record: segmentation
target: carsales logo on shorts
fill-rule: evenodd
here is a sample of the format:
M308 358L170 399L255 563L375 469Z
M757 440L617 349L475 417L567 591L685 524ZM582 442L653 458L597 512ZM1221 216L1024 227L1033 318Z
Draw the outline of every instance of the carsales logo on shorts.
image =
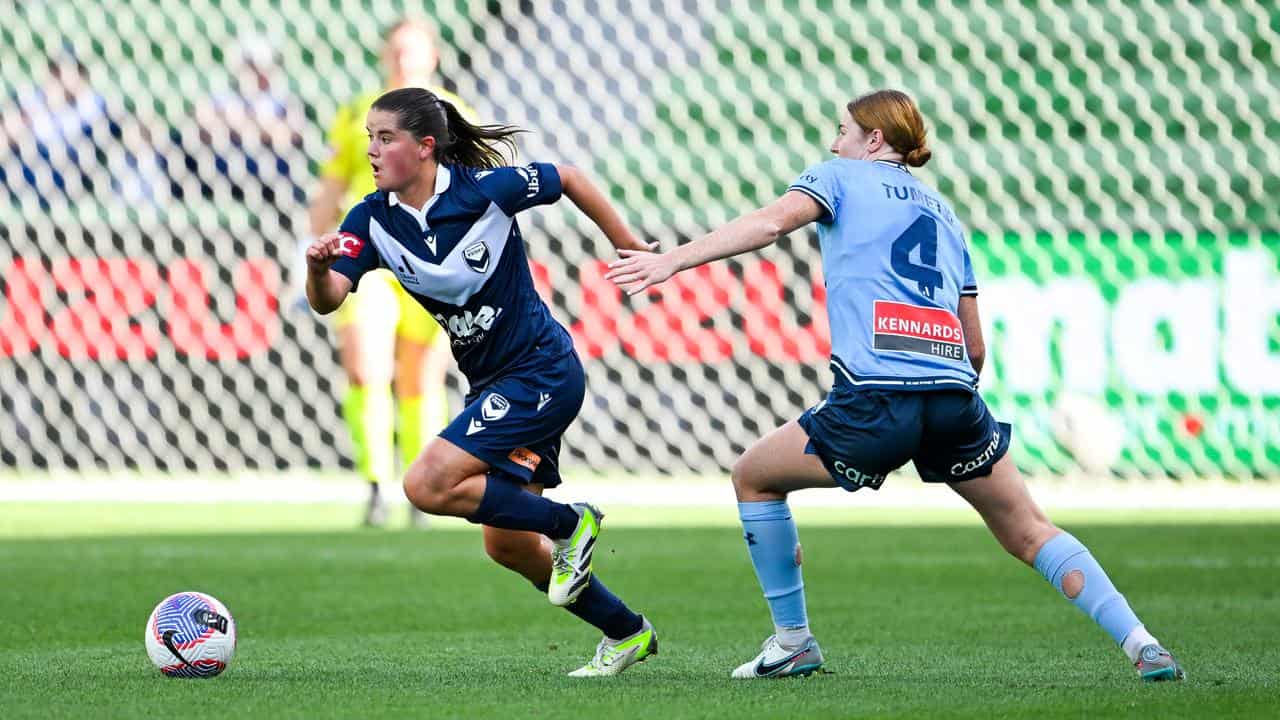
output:
M877 299L874 303L873 325L874 347L879 350L893 350L925 354L961 361L965 360L963 332L957 316L944 309L919 306Z
M340 233L340 237L341 241L338 249L341 255L351 258L358 257L363 247L364 241L356 235L348 233Z

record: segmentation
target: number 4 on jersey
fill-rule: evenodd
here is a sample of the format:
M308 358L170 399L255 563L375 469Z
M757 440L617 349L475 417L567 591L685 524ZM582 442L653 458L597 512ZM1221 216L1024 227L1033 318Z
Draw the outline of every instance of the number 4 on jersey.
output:
M936 221L928 215L921 215L894 241L891 251L891 264L894 271L905 279L917 281L920 293L932 299L936 290L943 286L943 276L937 268L937 228ZM914 264L911 260L911 253L916 247L920 248L920 265Z

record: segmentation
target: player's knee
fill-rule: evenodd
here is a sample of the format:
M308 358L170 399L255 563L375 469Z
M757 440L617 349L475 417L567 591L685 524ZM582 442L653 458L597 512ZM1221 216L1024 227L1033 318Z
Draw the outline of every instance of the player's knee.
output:
M403 484L406 497L414 506L427 513L442 514L444 508L450 504L452 490L455 483L451 483L443 467L431 461L430 456L423 456L413 463L405 475Z
M734 464L731 469L731 481L737 493L740 497L745 493L750 493L759 490L757 480L756 474L752 472L751 463L744 458L739 458Z
M415 465L406 472L403 482L403 489L407 499L416 507L425 512L432 512L438 503L428 478L424 472Z
M1061 531L1046 520L1037 519L1020 525L1001 539L1002 544L1009 553L1028 565L1034 565L1035 559L1041 548L1047 541Z
M731 478L738 502L752 502L782 499L786 498L786 491L777 489L768 474L760 471L749 455L737 461L731 470Z

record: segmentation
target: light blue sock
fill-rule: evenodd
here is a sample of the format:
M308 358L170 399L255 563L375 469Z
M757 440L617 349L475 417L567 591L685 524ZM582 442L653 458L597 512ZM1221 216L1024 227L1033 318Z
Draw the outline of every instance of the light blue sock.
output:
M808 626L801 569L797 561L798 533L788 506L785 500L739 503L739 511L750 556L758 579L770 608L775 626L783 628L794 628Z
M1063 592L1063 579L1073 571L1080 571L1084 578L1084 587L1075 598L1067 598L1111 635L1117 644L1123 644L1125 638L1141 624L1124 597L1116 589L1107 575L1085 546L1069 533L1063 532L1045 543L1036 556L1034 566L1059 592Z

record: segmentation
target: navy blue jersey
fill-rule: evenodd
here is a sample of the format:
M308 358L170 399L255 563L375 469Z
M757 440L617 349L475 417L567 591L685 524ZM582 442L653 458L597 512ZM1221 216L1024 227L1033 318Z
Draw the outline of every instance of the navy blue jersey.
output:
M523 167L479 169L455 165L439 165L434 194L422 211L402 203L394 192L375 191L349 211L339 231L344 234L343 256L332 267L352 280L355 291L363 274L381 267L392 271L406 290L432 314L449 335L455 360L473 388L484 386L494 378L536 357L554 358L573 350L570 334L560 326L536 292L515 214L521 211L558 200L563 188L555 165L536 163Z

